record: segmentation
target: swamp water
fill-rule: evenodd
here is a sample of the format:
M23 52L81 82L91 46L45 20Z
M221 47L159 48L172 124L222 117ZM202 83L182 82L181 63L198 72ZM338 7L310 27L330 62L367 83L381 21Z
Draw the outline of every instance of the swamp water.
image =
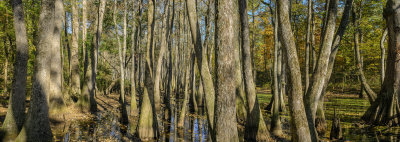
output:
M129 121L132 123L125 125L121 124L118 116L114 113L109 111L103 112L98 112L95 118L87 121L81 121L70 125L68 130L65 134L60 141L66 142L83 141L100 141L98 142L107 141L139 141L136 131L136 126L137 122ZM198 142L206 142L208 138L208 128L207 121L202 109L201 108L197 114L192 114L187 111L186 115L183 128L179 128L177 127L179 112L175 108L171 113L171 117L165 119L158 117L158 124L160 137L155 141L164 142L185 142L189 141ZM166 116L164 112L163 112L162 116Z

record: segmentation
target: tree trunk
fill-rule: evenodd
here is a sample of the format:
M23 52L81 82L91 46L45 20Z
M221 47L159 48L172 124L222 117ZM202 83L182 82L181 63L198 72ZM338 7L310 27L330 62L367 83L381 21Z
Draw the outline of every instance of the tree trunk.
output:
M384 81L385 75L385 54L386 48L385 50L385 45L386 35L387 37L388 31L386 27L382 35L382 37L380 42L381 56L381 61L380 59L381 66L380 72L381 74L380 83L382 86Z
M87 0L82 0L82 51L83 55L82 62L83 60L84 70L83 75L84 79L83 79L84 81L86 77L85 75L89 65L88 62L88 55L86 47L87 31L87 24L86 26L87 20Z
M51 81L50 85L49 104L50 114L59 112L61 110L65 107L62 91L62 76L63 70L62 72L61 51L61 38L62 20L62 16L64 12L64 8L63 1L61 0L56 0L55 2L54 21L53 40L51 51L51 64L50 69L51 67L51 76L50 74Z
M296 51L295 39L294 39L289 19L289 0L279 0L277 4L278 8L279 21L279 25L281 25L281 28L279 28L279 36L282 42L284 49L284 56L287 56L288 65L289 69L289 77L290 83L288 83L290 87L289 98L289 102L291 121L291 127L292 141L316 141L316 137L310 132L310 128L308 124L305 110L303 102L303 94L301 76L299 63Z
M249 27L247 9L247 4L246 0L239 0L239 6L241 25L241 31L242 33L241 42L243 61L242 65L243 69L244 81L245 85L245 89L247 97L248 106L247 117L247 122L245 128L245 139L251 141L267 141L269 137L269 133L265 124L261 110L258 101L256 94L255 85L253 78L252 59L250 45L249 40Z
M202 48L200 32L199 25L197 19L197 15L196 4L195 0L186 0L186 4L187 4L186 8L188 12L189 22L192 37L192 41L195 47L195 52L197 60L197 63L202 82L205 95L206 102L207 118L211 134L214 130L214 110L215 96L215 92L213 80L211 75L210 72L206 58L206 50Z
M41 11L39 21L39 31L38 44L36 48L35 68L34 75L35 75L33 84L32 89L32 94L27 118L21 131L15 141L52 141L53 135L50 127L49 116L48 98L50 93L50 74L51 53L53 46L53 39L54 21L53 23L55 5L55 1L51 0L43 0L41 4Z
M236 66L235 55L238 50L234 49L240 44L237 42L238 36L238 32L234 32L239 28L237 23L238 19L238 5L235 1L223 0L219 0L216 3L216 16L217 14L216 29L217 35L218 37L216 45L216 90L215 121L215 141L229 141L234 142L239 140L236 121L236 117L232 114L236 114L235 101L235 93L236 83L235 79L236 71Z
M7 96L8 92L8 61L9 63L8 59L9 57L8 48L6 44L6 40L4 40L4 45L3 43L4 47L5 54L4 69L4 85L3 96ZM4 27L6 27L5 25Z
M184 123L186 112L187 105L188 103L189 92L188 88L189 90L190 76L190 72L191 66L189 62L187 66L185 71L185 79L184 92L184 96L183 101L181 107L180 113L179 115L179 119L177 124L179 128L183 128L184 127ZM191 59L194 60L194 58Z
M359 49L359 43L360 31L359 26L358 17L356 17L355 11L353 8L353 23L356 28L354 34L353 33L354 45L354 49L356 57L356 66L358 70L362 85L367 94L368 98L370 102L371 103L375 101L377 97L376 93L372 90L367 81L364 74L362 66L360 50Z
M3 123L2 129L6 130L6 136L12 139L16 137L21 129L24 123L25 119L25 101L27 73L27 63L29 56L29 49L25 23L23 5L21 0L13 0L12 4L14 16L14 24L16 40L16 57L14 65L14 73L12 83L12 88L9 100L9 106L8 104L7 114ZM8 61L5 62L8 63Z
M166 1L164 12L163 20L162 22L164 26L162 28L162 36L160 50L156 65L156 68L154 80L154 95L155 101L156 111L158 114L161 108L160 86L160 80L162 64L162 60L167 47L167 38L169 35L169 1Z
M311 34L312 12L313 7L312 6L313 0L308 0L308 6L307 23L307 28L306 41L305 58L305 90L308 90L309 84L309 71L310 55L311 39Z
M386 23L388 30L388 55L386 63L387 65L385 71L385 77L380 94L376 100L372 104L362 118L365 122L380 125L387 125L391 126L399 124L399 116L400 109L399 107L398 96L400 80L400 62L397 61L400 57L398 53L400 41L399 42L400 31L397 29L400 25L400 9L397 8L400 6L400 1L394 0L388 0L386 4L386 8L384 10L384 15Z
M136 9L132 11L133 15L132 25L131 46L131 54L132 58L131 69L131 95L130 114L132 116L137 116L138 114L137 104L136 97L136 89L135 70L135 59L139 56L135 56L135 51L137 42L140 37L138 30L139 30L140 26L141 25L136 25L136 20L139 19L136 14L137 12L141 10L141 0L139 1L137 5L135 5L135 1L133 0L132 1L132 7L138 7L136 12Z
M154 0L150 0L148 4L147 29L147 33L146 58L144 71L145 75L144 85L145 83L144 91L141 104L141 112L139 118L139 122L138 133L139 137L142 141L151 140L157 138L159 134L157 124L157 117L155 111L153 91L154 91L153 86L153 77L151 67L150 50L152 47L153 40L154 22L154 12L155 8L154 4Z
M78 47L79 33L79 23L78 18L79 20L78 7L78 2L77 0L73 0L71 1L72 5L72 38L71 57L71 81L72 81L71 85L72 95L76 96L80 96L77 94L80 94L80 87L79 60L79 51Z
M282 92L280 88L279 87L280 83L278 74L278 56L279 48L278 29L278 24L276 23L274 25L274 54L273 73L273 85L274 89L273 93L273 100L272 114L271 127L272 133L276 136L280 136L283 134L282 131L280 119L279 114L280 102L279 97ZM278 11L277 6L274 13L275 19L275 21L277 21L278 17L277 12Z

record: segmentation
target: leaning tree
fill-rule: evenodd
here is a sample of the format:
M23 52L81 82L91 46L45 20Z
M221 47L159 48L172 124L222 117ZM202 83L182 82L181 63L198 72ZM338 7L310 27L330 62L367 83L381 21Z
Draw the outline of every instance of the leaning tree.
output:
M400 6L400 1L396 0L388 0L383 15L386 20L388 31L388 54L386 64L385 77L381 88L382 88L377 98L368 109L362 118L366 122L379 125L398 125L400 120L399 116L400 110L398 97L400 89L400 61L399 63L400 55L400 9L396 8Z

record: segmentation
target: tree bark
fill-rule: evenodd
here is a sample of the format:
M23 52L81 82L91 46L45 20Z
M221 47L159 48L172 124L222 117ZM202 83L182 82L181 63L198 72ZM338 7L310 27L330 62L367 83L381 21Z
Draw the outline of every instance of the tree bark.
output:
M243 60L242 66L244 79L245 93L246 91L248 109L247 114L247 122L245 128L245 139L251 141L267 141L269 137L269 133L265 124L261 110L258 101L256 94L255 84L253 78L252 59L250 46L249 31L249 27L247 9L247 0L239 0L239 9L241 25L241 31L242 35L241 39L242 55L242 62Z
M71 57L71 81L72 81L71 85L72 95L76 96L80 96L77 94L80 94L80 83L79 64L79 51L78 47L79 33L79 23L78 18L79 20L78 9L78 2L77 0L73 0L71 1L72 5L72 38Z
M147 31L147 39L145 65L144 71L145 75L144 82L145 86L141 104L141 112L139 118L139 124L138 131L139 137L142 141L151 140L157 138L159 134L157 124L157 117L155 111L154 97L153 90L154 92L153 85L153 78L151 64L150 54L151 54L150 50L152 47L153 40L154 22L154 16L155 16L154 12L155 8L154 4L154 0L150 0L151 1L148 1Z
M54 21L53 23L55 5L55 1L51 0L43 0L41 4L41 11L39 21L39 31L38 44L36 48L35 68L34 75L35 75L33 84L32 89L32 94L27 118L21 131L17 137L15 141L52 141L52 132L50 126L49 117L49 112L48 99L50 92L50 81L51 49L55 47L53 47L53 39Z
M195 0L186 0L187 7L188 14L192 40L193 43L195 47L195 52L197 60L197 63L202 82L205 95L206 102L207 118L211 134L214 130L214 112L215 92L214 85L213 81L206 58L206 50L202 48L200 32L199 25L197 19L197 15L196 4Z
M279 86L280 85L280 81L277 80L279 79L278 72L278 56L279 48L278 29L278 24L276 23L274 25L274 53L273 72L273 85L274 89L273 93L273 105L271 113L272 111L271 129L273 134L277 136L281 136L283 134L282 131L280 119L279 114L280 102L279 97L282 92ZM278 9L277 6L274 13L275 19L274 17L275 21L277 21L278 17L278 12L277 14Z
M141 10L141 0L140 0L136 6L137 7L138 7L136 12L136 8L132 13L133 17L132 24L131 47L131 55L133 59L132 58L131 69L131 95L130 114L132 116L137 116L138 114L137 104L136 97L136 89L135 70L135 60L137 56L135 56L135 51L137 42L140 36L138 31L140 25L136 25L136 21L138 18L136 14L138 12ZM132 0L132 6L135 7L135 2L136 1Z
M380 71L381 75L380 82L382 86L384 81L385 75L385 53L386 55L385 51L386 53L385 44L386 37L388 33L388 31L386 27L382 35L380 43L381 54L381 58L380 63L381 63L381 67Z
M60 112L58 111L62 110L65 106L62 93L62 77L63 69L62 71L61 48L61 38L62 20L62 16L64 12L64 8L63 1L61 0L55 0L54 22L53 37L53 41L51 51L51 72L50 76L51 80L50 87L49 102L50 114Z
M397 8L400 6L400 1L394 0L388 0L383 14L386 21L386 25L388 29L388 55L386 63L385 76L384 82L381 89L380 94L376 100L372 104L362 118L365 122L380 125L387 125L391 126L399 124L399 113L400 111L398 99L398 95L400 83L400 62L397 61L400 58L400 54L398 54L400 42L399 39L400 35L400 31L398 29L400 25L400 9Z
M216 90L215 121L215 141L229 141L234 142L239 140L235 115L231 114L236 114L235 101L235 93L236 83L235 79L236 71L236 67L235 56L237 51L235 46L239 46L239 43L237 42L238 36L238 32L235 32L235 30L239 29L237 22L239 17L238 13L238 5L235 1L223 0L218 0L216 3L216 13L217 17L216 26L217 26L216 30L218 38L216 45Z
M25 21L22 0L13 0L12 3L14 18L14 24L16 40L16 57L14 65L14 73L12 83L12 88L10 96L9 101L7 112L2 128L6 130L6 137L10 136L11 139L16 137L21 129L24 123L25 119L25 101L27 73L27 64L29 56L29 52L28 41L26 31ZM8 61L5 62L8 63Z
M156 65L156 68L154 80L154 95L155 101L156 111L158 114L161 108L160 86L160 80L162 64L162 60L164 56L167 46L167 38L169 35L169 1L166 1L164 12L163 21L164 25L162 28L162 34L160 50Z
M297 55L296 50L295 40L292 32L290 23L289 18L289 0L279 0L277 4L278 8L279 21L279 25L281 25L281 28L279 28L279 36L282 42L284 49L284 56L287 56L289 71L289 78L290 82L289 85L291 89L289 93L289 102L291 121L291 127L292 141L316 141L316 137L312 135L308 124L305 110L303 102L303 94L301 76L299 63Z

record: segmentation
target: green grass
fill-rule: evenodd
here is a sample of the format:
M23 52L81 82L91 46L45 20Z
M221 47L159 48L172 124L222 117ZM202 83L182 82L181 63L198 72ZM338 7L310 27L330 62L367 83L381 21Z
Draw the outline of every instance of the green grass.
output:
M341 125L343 129L352 128L354 123L360 122L361 121L361 117L370 105L367 99L363 98L358 98L358 95L342 94L333 94L329 93L325 98L324 109L327 125L327 132L324 137L329 137L329 134L333 117L334 115L334 111L336 108L336 112L339 117L340 117L341 121ZM261 108L265 108L271 100L272 96L271 94L260 93L258 94L257 95L258 101L260 102ZM288 116L288 112L286 112L281 116L284 118L289 118ZM287 109L289 109L287 103L287 96L285 104L286 102ZM271 116L267 114L263 116L269 117ZM264 113L266 113L265 111L264 109Z

